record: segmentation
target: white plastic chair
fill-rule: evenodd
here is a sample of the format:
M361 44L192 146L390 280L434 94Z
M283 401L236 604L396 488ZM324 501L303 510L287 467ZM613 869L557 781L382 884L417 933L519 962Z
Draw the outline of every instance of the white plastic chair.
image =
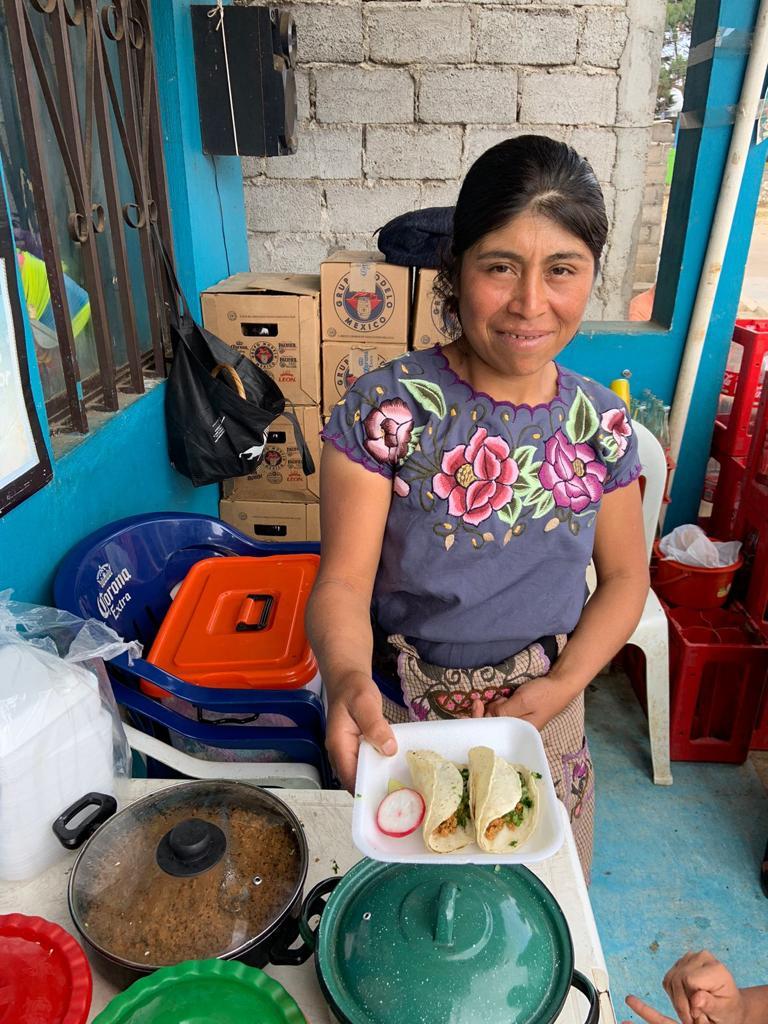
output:
M672 785L669 738L670 721L669 700L669 651L667 618L659 601L653 590L649 590L640 622L626 644L638 646L645 654L648 720L654 784ZM665 490L667 466L663 449L654 435L643 425L633 421L632 425L638 441L638 454L644 480L643 505L644 530L648 560L650 559ZM594 568L590 562L587 574L587 583L591 594L596 584Z
M142 732L124 723L125 734L132 749L158 761L193 779L207 779L249 781L262 787L300 789L321 789L321 781L319 773L315 767L309 764L272 762L267 763L249 762L225 762L209 761L193 757L156 738Z

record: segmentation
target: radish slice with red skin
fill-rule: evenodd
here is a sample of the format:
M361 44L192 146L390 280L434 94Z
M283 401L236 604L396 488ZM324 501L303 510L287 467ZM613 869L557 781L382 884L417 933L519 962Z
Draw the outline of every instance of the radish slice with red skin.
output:
M425 805L422 795L415 790L404 787L391 792L383 799L378 808L376 816L377 826L382 833L392 838L402 838L414 832L422 823L425 813Z

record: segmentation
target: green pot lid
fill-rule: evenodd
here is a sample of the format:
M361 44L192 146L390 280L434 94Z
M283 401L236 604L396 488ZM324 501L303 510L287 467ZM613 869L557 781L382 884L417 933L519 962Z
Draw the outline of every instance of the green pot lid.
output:
M331 896L322 916L317 941L317 968L322 986L341 1020L362 1024L390 1024L394 1021L418 1020L422 1024L478 1024L548 1024L555 1020L567 997L573 972L573 949L568 927L558 903L540 880L524 867L483 865L404 865L361 860L345 877Z
M262 1024L306 1024L306 1019L296 1003L281 985L260 970L238 962L216 960L188 961L173 968L164 968L136 982L118 996L94 1019L93 1024L212 1024L242 1024L248 1020Z

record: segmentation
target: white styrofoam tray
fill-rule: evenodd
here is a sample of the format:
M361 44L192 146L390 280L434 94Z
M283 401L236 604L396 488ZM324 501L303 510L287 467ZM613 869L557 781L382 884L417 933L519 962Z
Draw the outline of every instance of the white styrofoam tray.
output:
M355 846L365 855L379 861L413 863L464 863L499 864L533 863L549 858L559 850L564 840L564 824L538 729L521 719L500 717L496 718L419 722L392 726L398 745L398 753L391 757L381 756L365 739L361 742L355 788L352 829ZM422 828L403 838L389 837L380 832L376 824L376 812L392 778L408 786L413 786L405 755L408 751L420 749L431 750L454 762L466 764L470 747L487 745L508 761L521 764L542 775L537 784L540 803L538 823L533 833L520 849L504 853L485 853L474 843L452 854L435 854L424 845Z

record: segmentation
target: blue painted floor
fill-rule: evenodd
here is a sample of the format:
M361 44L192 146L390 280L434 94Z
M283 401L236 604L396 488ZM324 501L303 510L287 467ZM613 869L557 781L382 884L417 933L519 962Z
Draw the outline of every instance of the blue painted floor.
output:
M650 780L650 752L646 719L625 676L600 676L587 692L587 726L598 785L594 859L590 895L606 959L618 1019L634 1019L622 1000L631 991L666 1013L672 1010L660 983L669 966L686 950L706 948L728 964L740 985L768 984L768 900L763 895L757 878L768 833L768 795L751 764L736 766L673 762L673 787L655 787Z

